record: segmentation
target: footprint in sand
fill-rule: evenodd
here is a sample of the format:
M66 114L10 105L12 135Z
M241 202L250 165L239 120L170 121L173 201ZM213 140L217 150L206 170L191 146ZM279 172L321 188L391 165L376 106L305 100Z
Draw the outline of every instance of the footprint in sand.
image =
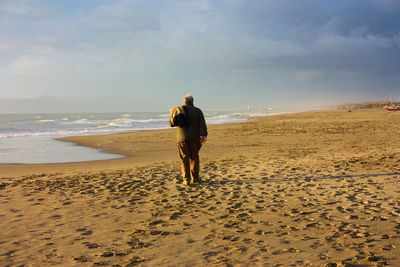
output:
M92 235L93 233L93 231L91 230L89 230L85 228L77 228L76 230L77 232L81 232L81 235L86 235L84 236L88 235Z
M87 247L91 249L94 249L99 247L100 245L96 243L90 242L84 242L83 244Z
M89 257L82 255L84 256L79 256L74 258L74 260L78 262L83 262L81 263L85 262L89 262L90 261Z

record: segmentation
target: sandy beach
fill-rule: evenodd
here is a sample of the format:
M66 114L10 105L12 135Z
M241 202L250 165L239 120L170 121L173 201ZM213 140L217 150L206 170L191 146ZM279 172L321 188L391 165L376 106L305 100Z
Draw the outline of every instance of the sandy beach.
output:
M134 132L100 136L67 137L62 140L127 156L119 159L79 163L30 165L18 164L0 164L0 266L296 266L400 266L400 112L372 110L357 110L317 111L255 118L245 123L209 126L209 140L201 151L201 176L204 182L195 186L185 186L180 183L180 169L175 139L175 129Z

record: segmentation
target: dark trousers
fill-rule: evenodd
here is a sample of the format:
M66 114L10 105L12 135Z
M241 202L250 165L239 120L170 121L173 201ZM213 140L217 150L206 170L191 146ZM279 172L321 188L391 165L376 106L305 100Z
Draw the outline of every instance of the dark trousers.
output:
M200 182L199 176L200 164L199 153L201 146L200 141L193 141L191 142L182 142L178 143L178 149L181 161L182 175L184 180L190 182Z

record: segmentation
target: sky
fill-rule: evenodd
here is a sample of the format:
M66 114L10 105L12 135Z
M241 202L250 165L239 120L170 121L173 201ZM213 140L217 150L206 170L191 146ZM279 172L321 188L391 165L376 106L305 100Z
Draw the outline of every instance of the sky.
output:
M26 111L160 111L181 103L183 95L192 92L197 106L209 109L230 109L246 107L301 107L350 102L381 100L400 100L400 1L394 0L73 0L64 1L44 0L0 0L0 103L4 104L0 112L18 110L24 105Z

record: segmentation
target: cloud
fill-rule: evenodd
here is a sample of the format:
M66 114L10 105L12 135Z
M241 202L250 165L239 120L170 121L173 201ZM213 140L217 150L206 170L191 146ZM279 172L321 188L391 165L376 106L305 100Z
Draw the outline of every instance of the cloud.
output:
M400 12L399 7L399 1L362 0L339 0L335 1L325 0L316 1L310 0L303 0L294 2L290 0L272 1L252 1L250 5L247 1L242 0L237 2L235 12L242 25L249 33L258 38L271 38L309 41L313 39L321 33L334 33L346 36L350 34L350 30L362 26L367 26L370 34L375 35L393 36L398 33L400 22L397 18Z
M67 14L66 7L59 6L54 2L38 1L39 5L26 1L7 1L0 4L0 11L7 17L0 21L0 28L2 32L0 39L0 72L5 73L20 74L79 73L92 71L96 72L115 71L126 67L126 63L137 58L138 49L149 50L145 47L151 47L149 38L141 35L147 32L156 31L160 29L159 17L150 6L143 5L143 1L113 1L109 4L94 5L86 10L85 15ZM118 63L122 64L119 68L115 67ZM138 40L135 45L131 40Z
M2 0L0 3L0 14L6 14L23 15L28 13L29 9L29 7L26 1L24 0Z
M142 33L149 31L160 31L160 20L157 8L155 5L146 5L141 1L115 1L108 5L100 6L90 15L78 21L78 24L84 29L84 33L91 35L85 40L90 43L92 39L94 42L106 43L112 41L117 41L136 38Z
M364 37L346 37L341 35L333 34L322 34L313 42L314 48L318 50L318 52L331 52L336 53L341 52L345 54L354 52L362 50L362 51L366 50L370 51L373 50L386 49L392 47L396 45L395 38L383 38L378 36L370 35L369 34Z
M42 71L43 69L48 68L49 68L48 63L45 58L41 57L25 56L23 56L18 58L4 69L3 70L2 72L10 74L35 74Z

